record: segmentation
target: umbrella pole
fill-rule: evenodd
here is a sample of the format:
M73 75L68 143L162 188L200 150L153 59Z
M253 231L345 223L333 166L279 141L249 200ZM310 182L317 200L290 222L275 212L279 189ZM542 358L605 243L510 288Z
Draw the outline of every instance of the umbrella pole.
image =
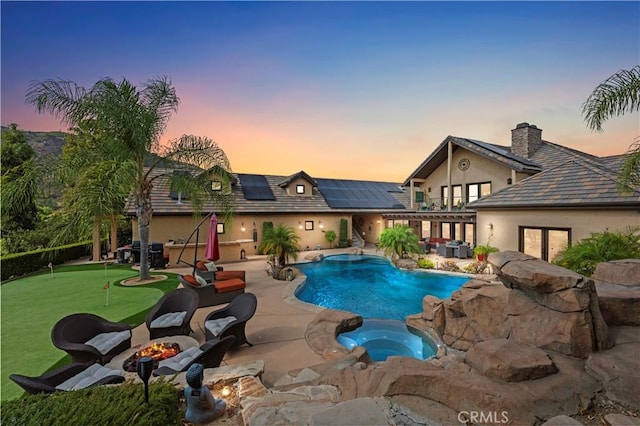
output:
M199 230L200 226L204 223L206 219L211 217L210 216L215 213L213 211L204 217L191 234L184 244L176 263L183 263L187 264L193 268L192 275L195 275L195 265L197 261L197 246L199 238ZM182 255L187 245L193 236L196 233L196 244L193 264L189 264L185 261L181 261Z

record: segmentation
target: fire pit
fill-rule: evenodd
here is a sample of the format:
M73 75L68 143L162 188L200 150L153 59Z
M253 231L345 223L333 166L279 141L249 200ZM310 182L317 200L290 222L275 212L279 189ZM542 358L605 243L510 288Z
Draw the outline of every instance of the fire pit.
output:
M138 351L137 351L123 362L123 370L130 372L136 372L137 362L138 359L144 357L151 357L154 363L153 368L156 369L160 361L175 356L182 351L178 343L169 343L161 342L159 343L154 343Z

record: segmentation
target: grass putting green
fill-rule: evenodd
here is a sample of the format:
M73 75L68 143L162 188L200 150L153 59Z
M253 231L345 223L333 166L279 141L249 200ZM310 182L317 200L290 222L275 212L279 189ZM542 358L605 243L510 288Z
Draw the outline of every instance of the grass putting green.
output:
M128 265L109 264L106 268L101 264L63 266L55 268L52 276L49 271L15 280L2 285L0 290L1 304L1 344L0 359L1 367L1 400L15 399L23 394L23 390L8 378L10 374L17 373L29 376L38 376L54 367L72 362L71 358L52 344L50 334L53 326L60 319L70 314L86 312L95 314L111 321L127 323L134 327L142 323L146 314L165 293L176 288L178 284L175 274L162 272L169 279L151 284L128 287L119 284L122 280L135 277L139 274ZM111 283L108 290L104 289L107 282Z

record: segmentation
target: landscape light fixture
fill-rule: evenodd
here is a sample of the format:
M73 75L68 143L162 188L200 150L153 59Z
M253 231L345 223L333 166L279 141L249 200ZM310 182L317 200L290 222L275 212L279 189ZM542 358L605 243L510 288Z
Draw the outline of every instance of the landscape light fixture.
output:
M143 357L137 360L136 371L138 375L144 384L145 396L145 402L147 403L149 402L148 383L152 373L153 369L153 359L150 357Z

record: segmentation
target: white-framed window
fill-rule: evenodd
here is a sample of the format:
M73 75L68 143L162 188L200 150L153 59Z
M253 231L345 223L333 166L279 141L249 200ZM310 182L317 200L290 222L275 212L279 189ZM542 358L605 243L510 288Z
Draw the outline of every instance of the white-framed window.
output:
M305 192L305 185L301 184L297 184L299 185L296 185L296 193L299 194L304 194Z

